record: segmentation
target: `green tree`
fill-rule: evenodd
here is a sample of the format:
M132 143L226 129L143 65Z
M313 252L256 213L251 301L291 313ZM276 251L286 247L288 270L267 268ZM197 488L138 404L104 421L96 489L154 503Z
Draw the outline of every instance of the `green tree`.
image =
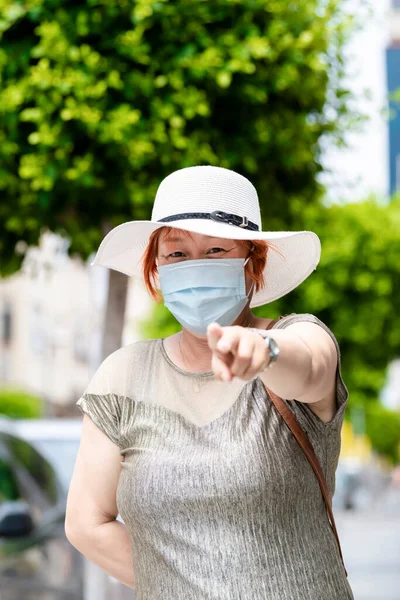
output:
M310 208L305 210L307 228L316 232L321 239L322 251L320 264L308 280L289 294L272 305L279 314L291 312L310 312L316 314L332 328L341 346L344 377L351 390L352 403L363 403L377 398L385 380L387 366L391 360L400 355L400 319L395 310L400 293L400 271L398 265L398 258L400 251L400 201L394 201L387 205L380 204L373 199L362 202L320 209ZM270 306L260 308L260 313L270 312Z
M19 239L35 246L44 227L71 238L70 252L87 259L110 228L130 218L149 218L155 191L162 178L175 169L196 164L212 164L234 169L250 177L256 185L271 229L301 221L301 206L318 201L321 189L316 179L320 166L321 138L342 135L352 117L346 105L348 92L342 85L342 49L352 20L340 12L344 0L297 0L293 2L254 0L179 1L127 0L1 0L0 5L0 186L2 198L0 209L0 273L6 276L19 268L22 257L13 251ZM108 338L104 354L119 346L126 295L126 279L111 270L109 310L107 314Z
M311 312L318 316L332 328L340 344L342 359L342 372L350 394L349 416L353 407L364 406L366 421L366 431L375 450L393 460L400 460L400 440L399 413L383 409L378 400L386 379L388 363L400 355L400 318L396 309L400 295L400 273L398 259L400 255L400 199L384 204L370 199L364 202L316 210L312 207L307 208L304 214L308 228L317 232L322 241L322 253L320 265L307 282L276 303L276 310L281 314L288 312ZM265 307L262 311L268 312L269 308Z
M378 453L387 457L393 464L397 464L400 460L400 413L385 408L376 402L371 402L367 405L366 416L366 432L371 441L373 447Z
M41 399L35 396L28 394L23 391L15 389L2 389L0 392L0 416L4 415L10 418L16 419L20 418L27 419L36 419L41 417L42 413L42 403Z

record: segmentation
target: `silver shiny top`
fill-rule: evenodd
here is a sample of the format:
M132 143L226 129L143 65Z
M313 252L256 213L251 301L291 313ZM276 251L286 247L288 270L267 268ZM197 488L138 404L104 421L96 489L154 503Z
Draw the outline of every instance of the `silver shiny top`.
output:
M267 395L261 380L221 382L211 373L192 374L179 368L170 360L160 339L134 343L118 350L103 362L77 404L120 449L123 466L117 490L117 507L130 535L136 587L134 600L354 600L344 571L317 480L308 461ZM325 328L334 339L339 355L337 378L337 412L332 421L324 424L307 404L291 400L286 401L307 434L321 463L330 493L334 492L335 473L340 449L340 432L348 397L340 372L340 352L332 331L312 314L294 314L281 319L274 328L283 328L297 321L311 321Z

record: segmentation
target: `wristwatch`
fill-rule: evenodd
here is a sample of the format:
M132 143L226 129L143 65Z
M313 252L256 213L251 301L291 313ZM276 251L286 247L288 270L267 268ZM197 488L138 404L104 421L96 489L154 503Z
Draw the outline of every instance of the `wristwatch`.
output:
M266 366L265 369L266 369L276 362L280 352L279 347L276 341L271 337L266 337L264 340L269 353L269 361Z
M262 337L263 337L264 341L269 353L269 361L264 369L266 369L276 362L280 352L279 347L276 341L270 336L268 331L256 328L249 328L249 332L250 331L257 333Z

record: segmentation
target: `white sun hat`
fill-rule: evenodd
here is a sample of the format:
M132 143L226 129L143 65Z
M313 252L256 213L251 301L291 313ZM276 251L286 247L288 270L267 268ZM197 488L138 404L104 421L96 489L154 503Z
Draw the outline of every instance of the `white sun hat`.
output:
M101 242L92 265L101 265L131 276L143 277L142 257L152 233L161 227L166 226L214 237L243 240L264 240L273 243L279 252L269 250L264 275L265 287L253 294L251 307L263 305L282 297L302 283L316 268L320 260L321 246L317 235L310 231L262 231L260 208L256 189L247 178L229 169L212 166L194 166L178 170L167 176L158 187L150 220L139 220L126 222L112 229Z

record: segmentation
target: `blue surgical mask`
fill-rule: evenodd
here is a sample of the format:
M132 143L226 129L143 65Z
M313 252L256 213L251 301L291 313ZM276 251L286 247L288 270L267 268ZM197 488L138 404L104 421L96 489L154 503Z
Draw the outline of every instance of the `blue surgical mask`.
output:
M248 302L244 273L244 267L249 259L237 258L211 259L189 260L167 265L159 266L158 270L161 289L164 299L164 304L181 324L185 328L199 335L206 335L208 325L213 322L217 322L222 326L227 326L232 324L242 311Z

